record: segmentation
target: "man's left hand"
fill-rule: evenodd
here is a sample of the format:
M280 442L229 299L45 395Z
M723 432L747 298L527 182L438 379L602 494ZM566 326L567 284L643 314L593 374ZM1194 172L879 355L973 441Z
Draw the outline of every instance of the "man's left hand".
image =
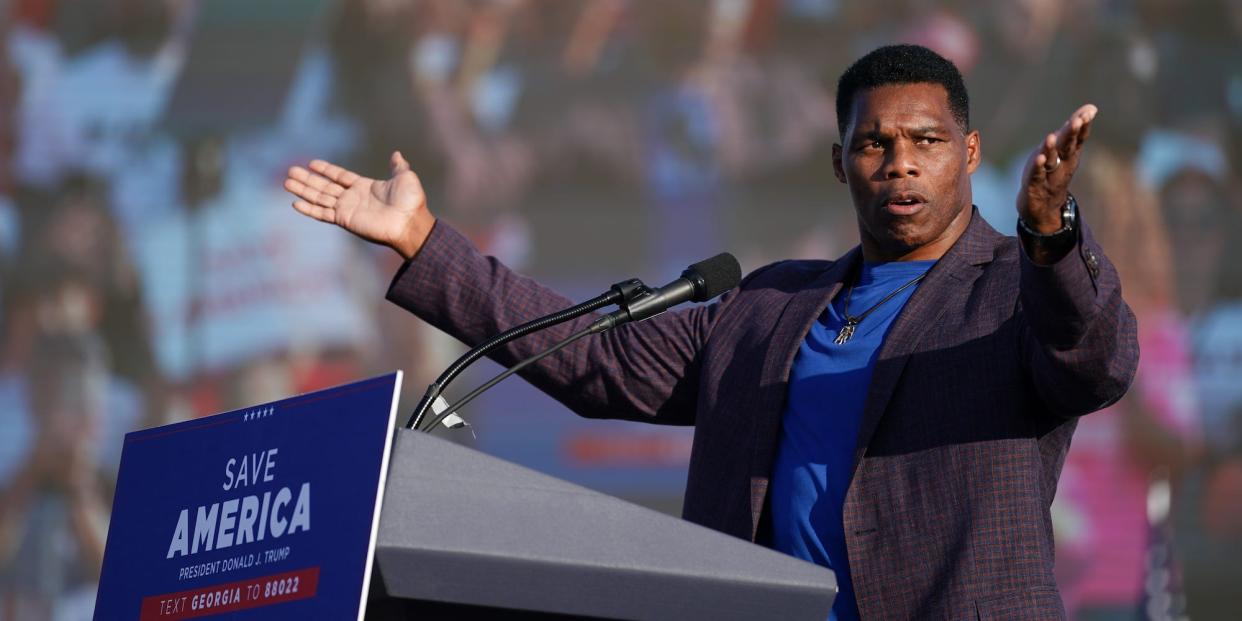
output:
M1078 166L1082 148L1090 132L1091 124L1098 111L1094 105L1088 104L1076 110L1056 132L1048 134L1040 146L1036 148L1028 159L1023 176L1024 184L1018 195L1017 202L1018 215L1030 228L1039 233L1052 234L1063 227L1061 212L1067 200L1069 183Z

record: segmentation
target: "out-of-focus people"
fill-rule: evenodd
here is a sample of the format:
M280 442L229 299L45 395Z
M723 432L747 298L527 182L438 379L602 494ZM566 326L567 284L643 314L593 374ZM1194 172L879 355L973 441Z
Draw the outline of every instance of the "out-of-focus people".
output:
M39 332L25 369L25 385L32 438L25 458L0 491L0 587L7 619L87 618L93 605L107 527L111 489L109 478L116 462L100 467L102 439L113 449L121 437L107 433L110 392L106 345L87 326L100 301L88 281L64 272L61 278L51 277L34 310L39 316Z
M274 218L253 217L253 206L271 201L269 177L308 151L347 152L358 141L358 125L333 105L338 86L330 55L318 39L318 22L329 2L313 3L287 23L287 29L270 37L255 38L254 22L232 19L243 2L199 3L193 38L178 28L171 37L185 49L186 62L176 75L170 107L161 111L155 134L159 141L171 143L174 152L158 171L172 196L159 198L160 209L146 213L132 240L155 340L156 364L176 389L172 419L203 415L240 405L252 397L303 392L324 385L297 381L302 376L337 382L364 374L374 332L365 292L381 285L353 244L337 242ZM232 74L219 65L217 54L263 53L241 80L266 87L252 101L216 87ZM280 16L268 12L265 25L286 24ZM312 309L290 320L289 308ZM311 270L289 270L292 264L315 264Z
M20 217L14 200L13 157L17 141L18 119L14 112L21 98L21 77L9 54L10 26L6 21L0 24L0 274L5 274L20 243ZM0 306L4 302L0 296ZM0 8L0 17L4 12Z
M1177 592L1176 567L1168 561L1168 493L1170 478L1176 480L1201 448L1202 436L1190 355L1187 319L1177 305L1171 246L1155 195L1140 178L1136 161L1141 125L1121 114L1111 129L1100 128L1104 138L1080 171L1082 201L1092 206L1091 216L1101 229L1098 237L1104 246L1117 249L1114 260L1139 323L1139 342L1143 353L1133 388L1119 403L1081 421L1064 468L1053 513L1057 544L1057 573L1071 618L1087 621L1168 617L1177 614L1184 604L1172 599ZM1150 506L1155 497L1163 498L1161 507Z
M85 11L87 5L96 5L109 36L71 54L59 39L26 44L19 50L23 65L32 74L19 111L23 124L16 171L23 182L49 189L81 169L108 179L109 205L124 234L132 240L154 215L166 212L176 204L178 159L176 143L159 128L184 56L188 5L161 0L114 0L100 3L57 3L57 14Z
M85 349L107 352L108 406L93 458L104 475L117 455L122 428L218 411L401 367L414 391L456 356L459 344L375 300L397 257L281 220L256 220L278 193L268 191L287 164L311 153L337 156L359 170L380 170L387 160L367 161L400 148L426 182L428 194L482 249L575 291L615 276L663 273L724 247L753 267L779 256L833 256L851 244L854 216L829 172L834 123L830 88L813 78L837 75L850 56L895 41L922 43L955 60L971 85L984 162L972 177L975 201L992 224L1008 235L1016 230L1011 202L1027 142L1083 97L1105 112L1082 172L1083 205L1118 266L1138 315L1144 355L1132 397L1084 421L1070 454L1057 507L1059 578L1072 616L1127 614L1148 589L1136 583L1168 567L1140 559L1154 526L1143 517L1147 483L1168 476L1192 618L1236 612L1231 589L1242 580L1237 528L1242 500L1242 262L1236 256L1242 184L1231 172L1242 159L1242 0L927 2L920 0L702 0L672 3L589 0L564 4L518 0L356 0L318 3L324 24L301 12L299 50L287 107L268 126L187 141L172 135L171 99L185 75L199 15L222 4L192 0L0 0L0 495L30 459L36 436L54 438L30 412L29 367L44 335L38 310L57 289L88 325ZM280 313L291 304L315 309L318 319L295 325ZM673 222L693 224L697 237L669 234ZM0 621L15 602L0 591ZM238 11L226 28L255 18Z
M1026 137L1056 123L1062 110L1073 108L1076 93L1065 87L1063 72L1076 63L1079 50L1067 43L1065 24L1076 19L1074 4L1068 0L1017 0L980 4L979 21L982 47L987 51L980 55L968 78L972 84L988 86L972 91L972 118L987 138L986 157L1004 167L1023 156Z
M1145 40L1153 53L1157 84L1154 100L1158 105L1161 125L1198 130L1206 135L1223 135L1231 111L1238 106L1238 80L1242 78L1242 45L1242 21L1238 14L1239 9L1233 0L1208 2L1192 0L1142 0L1135 3L1137 19L1133 30Z
M118 465L124 432L157 422L162 385L153 363L136 274L107 204L107 188L86 176L74 174L51 192L24 192L21 198L22 243L4 282L4 310L0 324L0 421L0 613L7 619L76 619L90 616L102 554L111 488L108 482Z
M165 395L165 387L154 357L154 347L146 314L146 303L133 258L108 204L108 185L93 176L76 173L70 175L51 193L32 192L24 195L21 204L24 245L17 258L24 279L37 282L43 266L58 265L74 271L89 282L100 299L99 308L89 328L100 335L111 354L111 367L116 376L142 395L142 424L160 424ZM25 359L33 345L34 333L19 315L4 321L6 348L14 351L10 360Z
M1205 452L1185 474L1176 499L1176 541L1182 561L1188 614L1195 619L1235 619L1238 608L1237 585L1242 583L1242 389L1237 378L1242 377L1242 296L1236 296L1236 283L1221 283L1224 267L1239 262L1238 214L1230 206L1226 173L1203 162L1217 161L1211 157L1170 167L1162 177L1160 194L1164 219L1176 249L1175 261L1179 298L1184 313L1192 318L1191 339L1196 387L1203 413ZM1200 141L1198 147L1219 154L1210 142ZM1234 295L1224 296L1228 288L1235 288Z
M374 152L365 147L392 144L429 144L428 123L425 109L416 97L409 64L419 40L419 28L438 21L433 9L444 4L435 2L423 4L402 0L390 1L364 0L341 4L339 15L331 24L327 42L331 51L333 66L334 93L342 110L360 123L362 134L352 156L360 165L384 165L385 161L373 162L366 159ZM430 163L437 158L421 150L410 157ZM446 42L443 52L437 58L451 51L452 45Z

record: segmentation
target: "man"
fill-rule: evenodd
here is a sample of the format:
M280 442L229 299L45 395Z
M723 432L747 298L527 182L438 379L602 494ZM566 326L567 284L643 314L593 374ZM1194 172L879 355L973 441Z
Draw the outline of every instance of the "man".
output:
M1032 152L1017 201L1021 241L995 233L972 207L969 175L980 162L980 136L969 128L966 90L954 65L923 47L896 46L877 49L855 63L839 80L837 105L842 144L834 146L834 175L850 188L862 244L836 261L785 261L757 270L716 304L661 316L576 344L528 371L524 377L580 414L696 426L684 505L685 519L829 566L842 586L832 614L837 618L1045 618L1065 615L1052 574L1053 552L1049 507L1077 416L1099 409L1122 396L1138 363L1134 317L1120 296L1117 276L1080 217L1067 189L1097 110L1084 105ZM388 298L468 343L570 303L480 254L428 212L419 181L395 152L392 179L376 182L322 161L291 169L285 187L298 197L295 210L391 247L408 259L394 280ZM588 319L514 343L495 358L510 365L592 321Z

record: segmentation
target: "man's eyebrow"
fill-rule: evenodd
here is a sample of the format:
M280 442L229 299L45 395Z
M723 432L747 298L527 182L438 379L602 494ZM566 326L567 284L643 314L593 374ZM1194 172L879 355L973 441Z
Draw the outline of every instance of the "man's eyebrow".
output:
M909 130L911 134L917 135L938 134L943 134L948 132L948 130L945 126L938 124L934 124L930 125L926 125L913 128Z
M855 133L853 137L855 141L863 139L870 140L887 137L888 133L875 128L865 130Z
M949 133L950 129L942 124L931 124L927 125L922 125L906 129L903 133L917 136L926 135L941 135ZM889 137L893 132L872 127L874 128L861 131L854 134L854 140L874 140Z

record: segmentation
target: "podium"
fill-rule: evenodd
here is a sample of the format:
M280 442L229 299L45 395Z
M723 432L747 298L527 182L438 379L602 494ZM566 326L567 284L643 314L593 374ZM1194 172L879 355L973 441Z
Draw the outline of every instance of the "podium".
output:
M499 619L568 618L640 619L827 619L837 587L831 570L525 468L429 435L401 429L396 434L381 514L367 620L446 617Z

